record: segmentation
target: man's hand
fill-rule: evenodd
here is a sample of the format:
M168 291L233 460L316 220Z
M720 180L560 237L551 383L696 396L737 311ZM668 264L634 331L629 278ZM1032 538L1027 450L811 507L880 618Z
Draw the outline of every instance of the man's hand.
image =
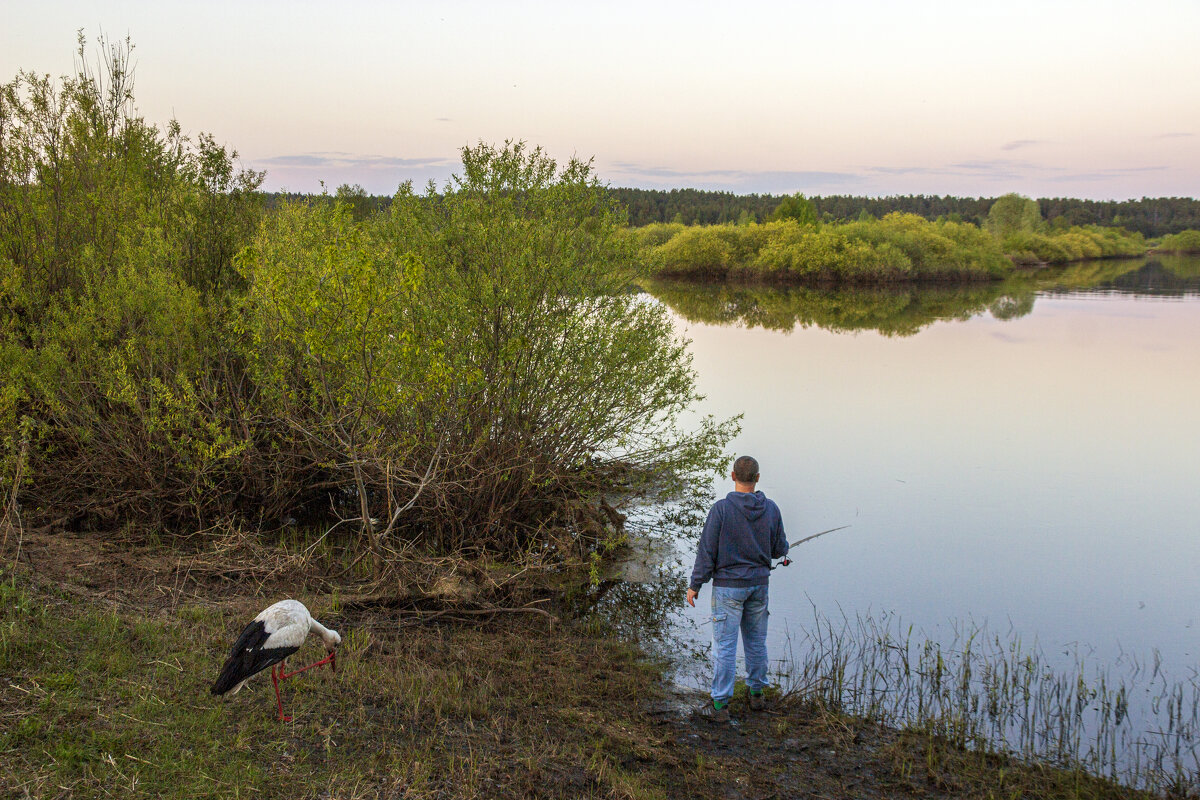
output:
M695 601L698 596L698 592L690 588L687 591L687 602L690 606L695 607Z

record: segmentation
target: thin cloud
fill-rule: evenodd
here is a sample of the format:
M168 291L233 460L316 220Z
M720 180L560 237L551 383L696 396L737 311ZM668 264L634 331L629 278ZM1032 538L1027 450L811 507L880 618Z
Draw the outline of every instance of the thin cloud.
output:
M1105 169L1087 172L1067 173L1055 176L1048 176L1048 180L1059 182L1077 181L1086 182L1094 182L1114 179L1126 175L1160 172L1169 168L1165 166L1145 166L1143 167L1117 168Z
M1169 132L1158 135L1154 138L1159 139L1168 139L1187 138L1191 138L1195 135L1190 132Z
M1006 151L1010 151L1024 148L1045 143L1044 140L1028 139L1011 140L1003 144L1000 149Z
M824 171L763 171L724 169L702 170L685 170L654 165L650 166L629 162L615 162L609 172L613 182L643 186L647 188L669 188L687 186L698 189L732 191L742 193L778 193L852 186L863 183L866 177L860 173Z
M945 174L944 170L940 168L909 166L891 167L875 166L868 168L868 172L879 175L922 175Z
M990 175L1007 177L1017 174L1020 170L1038 169L1038 167L1030 162L1007 159L987 159L971 161L960 162L949 165L950 174Z
M257 164L279 167L324 168L354 168L383 169L437 167L458 164L457 160L442 157L420 158L407 158L388 156L356 154L335 151L273 156L255 160Z
M945 176L1006 179L1020 176L1025 171L1039 169L1044 171L1046 169L1026 161L1007 159L992 159L959 162L937 166L875 166L867 168L868 173L878 176L898 176L911 175L941 177Z

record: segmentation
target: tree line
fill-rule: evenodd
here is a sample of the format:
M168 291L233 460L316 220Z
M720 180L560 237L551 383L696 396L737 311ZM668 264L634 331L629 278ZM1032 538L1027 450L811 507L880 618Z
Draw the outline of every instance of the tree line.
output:
M689 225L766 222L791 195L746 194L685 188L667 190L611 187L607 191L627 212L629 226L640 227L655 223L680 223ZM1139 200L1101 201L1072 198L1043 198L1036 200L1043 220L1052 228L1062 229L1079 226L1121 227L1148 237L1158 237L1200 227L1200 199L1178 197L1143 198ZM996 197L958 197L947 195L914 195L879 197L830 195L808 197L820 222L844 222L883 217L894 212L914 214L931 221L940 220L984 225ZM340 185L332 195L351 206L357 219L388 210L393 199L388 195L370 195L361 185ZM268 211L289 200L311 197L305 194L262 192L262 201Z
M653 223L714 224L766 221L787 195L754 194L738 195L730 192L693 189L662 190L629 188L610 188L610 192L627 208L630 225L639 227ZM1119 201L1100 201L1071 198L1042 198L1037 200L1042 218L1052 227L1086 226L1123 227L1151 238L1200 227L1200 200L1180 196ZM984 224L995 198L918 195L875 197L831 195L809 197L822 222L854 221L867 217L881 218L892 212L915 214L931 221L939 219Z

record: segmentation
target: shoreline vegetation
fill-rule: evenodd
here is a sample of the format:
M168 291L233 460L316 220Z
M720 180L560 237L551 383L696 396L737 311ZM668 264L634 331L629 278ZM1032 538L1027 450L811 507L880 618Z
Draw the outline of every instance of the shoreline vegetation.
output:
M161 130L138 115L133 97L129 44L106 44L94 63L80 40L77 75L57 81L25 71L0 89L0 492L14 500L26 525L81 529L193 532L313 527L353 550L367 570L383 571L396 554L413 550L434 558L467 551L506 560L586 564L622 538L623 507L672 497L696 507L736 428L736 420L678 424L697 397L696 374L665 310L625 291L633 271L622 215L585 161L557 162L519 142L463 148L461 170L445 186L420 194L402 185L385 213L358 219L352 202L327 196L286 203L266 214L256 193L264 175L236 168L237 154L205 135L189 139L174 121Z
M688 225L767 222L788 195L750 194L739 195L728 191L690 189L644 189L621 187L610 190L628 210L629 224L636 228L651 224L676 222ZM1200 228L1200 200L1190 197L1165 197L1102 201L1060 197L1036 199L1040 214L1049 226L1060 228L1089 226L1122 227L1151 238ZM821 224L853 221L866 217L881 218L893 212L916 214L931 221L945 219L983 225L996 198L925 195L889 196L812 195L809 199Z
M892 212L881 219L867 217L851 222L819 224L813 203L798 195L781 204L771 222L696 226L662 222L627 231L641 255L642 273L646 277L822 285L892 285L906 283L961 283L998 281L1012 274L1019 268L1107 258L1143 257L1148 249L1143 235L1120 228L1086 227L1051 228L1042 221L1036 202L1016 195L1007 195L994 201L983 226L946 219L932 221L911 213ZM1184 248L1195 245L1190 231L1166 238L1164 248Z
M1200 230L1188 230L1175 234L1165 236L1154 249L1155 252L1178 254L1200 254Z

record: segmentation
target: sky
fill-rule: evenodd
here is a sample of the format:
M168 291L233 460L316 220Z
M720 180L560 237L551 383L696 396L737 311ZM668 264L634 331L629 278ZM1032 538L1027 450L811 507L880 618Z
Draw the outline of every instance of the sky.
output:
M598 178L614 186L721 189L739 193L916 194L1068 196L1101 199L1200 195L1200 0L986 2L698 2L408 2L239 0L230 2L0 0L0 80L11 80L20 69L59 76L73 71L76 32L133 39L138 111L157 125L176 118L187 132L209 132L238 151L244 166L267 171L266 188L307 192L348 183L388 195L404 180L442 182L457 169L462 146L515 139L541 146L556 159L591 158Z

